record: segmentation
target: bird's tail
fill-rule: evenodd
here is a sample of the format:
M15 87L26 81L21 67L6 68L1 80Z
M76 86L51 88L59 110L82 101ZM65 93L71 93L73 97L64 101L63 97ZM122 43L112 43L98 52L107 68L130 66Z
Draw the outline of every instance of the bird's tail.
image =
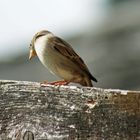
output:
M96 78L91 74L90 73L90 77L93 81L98 82Z
M80 83L82 86L93 87L93 85L90 78L87 77L83 79Z

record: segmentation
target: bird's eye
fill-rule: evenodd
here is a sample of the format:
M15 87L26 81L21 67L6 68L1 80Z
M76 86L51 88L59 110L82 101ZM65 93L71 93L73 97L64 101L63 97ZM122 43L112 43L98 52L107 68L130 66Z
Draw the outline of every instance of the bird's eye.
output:
M31 49L32 48L32 44L30 44L29 49Z

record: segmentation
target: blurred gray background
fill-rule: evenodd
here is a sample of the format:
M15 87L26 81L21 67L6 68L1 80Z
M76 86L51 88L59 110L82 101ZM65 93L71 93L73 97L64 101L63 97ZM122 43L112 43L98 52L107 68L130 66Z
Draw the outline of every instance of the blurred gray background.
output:
M58 36L64 39L72 45L75 50L84 60L93 75L98 79L98 83L93 84L98 87L109 88L131 89L136 90L140 89L140 9L140 0L82 0L69 0L71 1L61 0L58 1L54 0L26 0L22 1L16 0L8 1L10 0L0 0L0 15L1 19L0 26L0 79L35 81L41 81L45 80L52 81L58 79L58 78L52 75L39 61L37 57L31 61L28 61L29 45L33 35L37 32L43 29L46 29L52 32Z

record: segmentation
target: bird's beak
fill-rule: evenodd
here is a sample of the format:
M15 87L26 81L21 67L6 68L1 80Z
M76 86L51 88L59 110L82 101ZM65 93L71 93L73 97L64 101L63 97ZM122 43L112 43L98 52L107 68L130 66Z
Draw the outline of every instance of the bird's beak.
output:
M30 49L29 58L30 60L35 56L37 55L35 51L36 50Z

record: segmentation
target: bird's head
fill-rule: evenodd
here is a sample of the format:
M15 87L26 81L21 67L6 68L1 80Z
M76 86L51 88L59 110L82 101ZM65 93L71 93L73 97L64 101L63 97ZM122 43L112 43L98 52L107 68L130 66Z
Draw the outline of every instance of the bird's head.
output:
M45 35L50 34L50 32L46 30L42 30L44 31L41 31L35 34L32 40L31 41L30 46L29 59L31 59L37 55L36 51L35 50L35 43L37 39Z

